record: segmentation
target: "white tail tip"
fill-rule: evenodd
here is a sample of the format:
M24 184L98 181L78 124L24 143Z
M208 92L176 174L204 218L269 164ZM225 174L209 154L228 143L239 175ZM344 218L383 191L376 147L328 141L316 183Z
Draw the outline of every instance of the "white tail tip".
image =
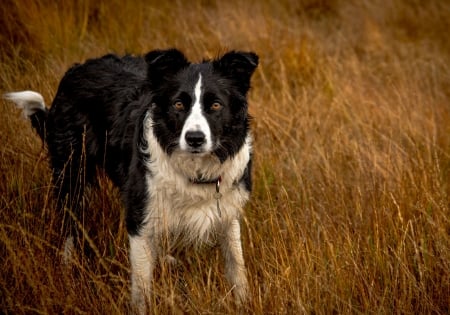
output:
M23 110L23 114L27 117L29 117L35 113L40 110L46 110L44 100L41 94L33 91L23 91L19 92L15 92L7 93L3 95L4 99L12 101L17 105L17 107Z

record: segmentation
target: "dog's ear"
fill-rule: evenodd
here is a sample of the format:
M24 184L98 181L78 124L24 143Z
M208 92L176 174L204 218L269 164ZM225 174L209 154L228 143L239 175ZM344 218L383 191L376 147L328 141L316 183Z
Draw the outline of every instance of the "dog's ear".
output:
M259 57L255 53L251 52L230 51L218 59L213 62L214 69L227 77L232 80L243 95L246 94L250 87L250 79L255 70L258 65Z
M145 60L148 66L148 71L147 75L152 85L153 84L158 85L158 83L174 75L182 69L188 66L189 62L186 58L182 52L176 49L169 49L167 50L155 50L150 52L145 55Z

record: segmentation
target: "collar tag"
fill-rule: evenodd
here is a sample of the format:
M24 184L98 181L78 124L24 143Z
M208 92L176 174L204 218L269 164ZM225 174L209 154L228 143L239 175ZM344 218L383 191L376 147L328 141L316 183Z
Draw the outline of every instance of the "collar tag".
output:
M220 186L221 178L220 175L216 182L216 191L214 195L215 200L216 198L217 204L217 208L219 217L221 218L221 213L220 204L219 200L221 199L222 195L220 192Z
M190 179L189 178L190 183L199 185L204 184L215 184L215 190L216 190L213 196L215 200L216 198L217 204L217 209L219 217L219 218L223 217L221 215L220 200L222 196L222 194L220 191L220 184L222 180L221 176L211 180L205 180L200 178Z

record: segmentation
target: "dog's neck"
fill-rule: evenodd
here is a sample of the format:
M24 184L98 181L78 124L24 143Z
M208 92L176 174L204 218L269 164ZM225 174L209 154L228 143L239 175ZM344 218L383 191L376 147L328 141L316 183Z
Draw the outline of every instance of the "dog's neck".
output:
M200 184L198 185L207 184L220 184L221 180L222 182L222 178L223 177L219 176L215 178L204 178L200 176L201 177L193 178L189 178L189 182L193 184Z

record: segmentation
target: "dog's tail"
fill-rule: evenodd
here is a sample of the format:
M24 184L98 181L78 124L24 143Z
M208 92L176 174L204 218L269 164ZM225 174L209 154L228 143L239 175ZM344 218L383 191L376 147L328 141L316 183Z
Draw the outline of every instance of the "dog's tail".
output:
M43 96L39 93L32 91L23 91L19 92L15 92L7 93L3 95L4 99L12 101L16 104L18 108L23 110L24 117L29 118L31 121L33 127L38 133L42 140L44 140L46 135L46 125L48 114L48 109L46 108Z

